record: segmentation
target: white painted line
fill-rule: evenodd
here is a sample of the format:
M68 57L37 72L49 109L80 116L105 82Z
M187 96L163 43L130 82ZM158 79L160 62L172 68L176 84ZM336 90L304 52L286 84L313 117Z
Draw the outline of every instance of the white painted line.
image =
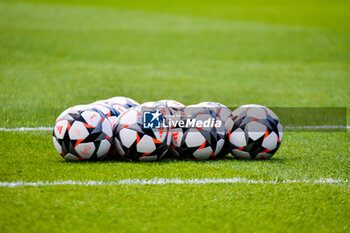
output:
M334 125L321 125L317 126L286 126L283 128L288 129L293 129L291 130L296 129L350 129L350 126Z
M347 180L328 178L322 178L314 180L303 179L301 180L277 180L256 180L244 178L237 177L235 178L212 178L196 179L164 178L140 179L127 179L115 181L74 181L70 180L62 181L55 181L49 182L45 181L27 182L23 181L5 182L0 182L0 187L11 187L34 186L50 186L65 185L88 186L95 186L118 185L155 185L178 184L233 184L237 183L254 184L284 184L289 183L312 184L325 184L346 183L350 182Z
M318 126L286 126L283 128L292 130L309 129L350 129L350 126L334 125L322 125ZM51 127L45 127L41 126L43 127L26 127L8 128L0 128L0 131L14 132L29 131L50 131L54 129Z
M0 131L13 131L17 132L24 131L51 131L54 129L51 127L34 127L32 128L28 127L20 127L16 128L0 128Z

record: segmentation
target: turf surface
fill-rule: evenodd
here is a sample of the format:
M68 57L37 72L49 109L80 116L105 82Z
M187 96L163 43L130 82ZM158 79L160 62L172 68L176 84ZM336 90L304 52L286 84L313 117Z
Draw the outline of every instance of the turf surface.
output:
M274 232L339 232L346 231L348 213L345 207L349 204L347 187L342 186L306 185L250 185L240 184L234 185L216 184L207 186L197 185L136 186L92 187L71 187L67 186L55 187L5 189L0 194L1 200L5 200L11 195L11 203L1 201L1 216L6 216L6 223L3 230L34 231L60 232L65 231L70 232L78 230L82 232L108 231L123 232L157 231L166 232L202 232L207 231L218 232L255 232L259 231ZM8 216L9 211L17 218Z
M349 107L350 42L350 4L346 1L271 1L267 4L258 0L246 2L172 1L128 1L116 3L112 1L64 1L0 1L0 127L21 127L52 126L56 116L67 107L119 95L133 98L140 102L170 98L189 104L211 100L230 106L252 103L274 106L330 106ZM77 231L116 231L120 232L161 231L281 232L348 232L350 226L349 183L337 184L244 184L168 185L160 186L142 185L94 187L71 186L0 188L0 232ZM287 133L280 149L272 160L259 162L225 160L199 163L168 160L154 163L129 163L113 162L91 163L68 163L59 157L52 144L50 132L0 132L0 181L102 180L107 181L132 178L220 178L243 177L253 179L309 179L330 178L349 179L350 163L349 133Z

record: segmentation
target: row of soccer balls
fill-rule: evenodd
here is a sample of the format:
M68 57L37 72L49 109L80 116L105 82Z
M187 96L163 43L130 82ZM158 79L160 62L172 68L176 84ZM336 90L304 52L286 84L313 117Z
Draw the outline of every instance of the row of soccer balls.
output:
M97 101L91 104L74 106L62 112L56 120L53 131L53 142L56 149L65 160L73 161L111 159L112 158L139 161L154 161L169 156L185 159L200 160L205 160L224 157L229 153L239 159L268 159L276 152L282 142L283 134L283 128L278 118L269 108L259 105L244 105L232 111L225 106L215 102L204 102L196 105L186 106L174 100L163 100L155 102L148 102L141 105L134 100L126 97L116 97L105 100ZM222 126L214 124L204 127L182 126L174 126L154 128L144 128L143 115L144 110L159 110L165 119L170 116L186 117L191 120L208 119L218 120L222 122Z

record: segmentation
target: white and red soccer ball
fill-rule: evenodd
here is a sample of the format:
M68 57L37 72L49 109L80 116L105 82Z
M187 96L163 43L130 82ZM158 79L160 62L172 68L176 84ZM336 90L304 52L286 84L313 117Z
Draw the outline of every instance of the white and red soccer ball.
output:
M101 103L96 103L89 105L92 107L90 108L96 109L103 113L106 118L110 121L112 128L116 122L118 117L122 112L126 111L126 109L121 111L117 111L116 109L111 106L107 104Z
M196 105L206 107L208 108L215 111L223 122L223 124L225 124L227 119L228 119L232 116L232 112L229 108L222 104L217 102L202 102ZM221 151L217 156L218 158L222 158L226 156L226 155L230 153L230 149L228 143L225 141L224 145Z
M53 131L53 142L56 149L64 159L71 161L92 160L100 160L106 157L111 149L112 148L113 138L112 126L108 119L102 112L87 105L79 105L65 110L56 120Z
M277 116L269 108L259 105L244 105L232 112L224 105L214 102L203 102L199 104L187 106L173 100L164 100L153 102L148 102L141 105L129 98L123 97L115 97L107 100L101 100L89 105L78 105L70 108L61 113L55 123L53 133L53 142L56 149L64 159L72 161L89 160L99 160L113 156L129 160L140 161L155 161L161 159L169 151L178 158L197 160L206 160L224 157L230 151L236 159L269 159L278 150L283 138L283 128ZM149 128L144 125L143 112L157 110L166 124L156 128ZM203 122L198 126L196 122ZM185 124L174 124L181 122Z
M230 151L236 159L270 159L278 149L283 139L283 127L275 113L265 106L259 105L245 105L234 110L231 117L226 122L225 126L227 134L226 139L230 147Z
M120 112L123 112L128 109L139 105L139 103L131 98L118 96L119 97L113 97L109 99L106 100L106 103L113 107L115 109Z
M195 105L192 105L182 110L184 114L180 119L183 123L177 125L172 128L172 147L179 157L183 159L202 160L214 159L221 151L224 145L224 133L225 135L224 125L216 111L214 111L208 108Z
M165 155L169 148L171 140L168 127L152 128L145 128L143 120L143 113L142 109L145 108L140 106L132 108L122 114L118 119L117 123L114 127L114 143L118 154L121 158L129 160L138 161L155 161L161 159Z
M139 104L138 102L132 99L127 97L117 96L118 97L113 97L105 100L101 100L95 101L92 105L98 104L102 104L111 106L117 113L122 113L126 111L128 109L135 106L138 106Z
M164 106L168 109L171 115L177 114L176 113L186 107L185 106L185 105L177 101L173 100L161 100L154 103L155 108L156 107L159 107Z
M222 104L217 102L202 102L198 104L197 105L197 106L206 107L211 109L217 112L222 121L225 123L225 121L232 115L232 111L229 108Z
M145 106L152 106L155 108L159 109L162 113L166 122L169 124L171 120L179 120L184 114L182 110L186 107L185 105L177 101L173 100L169 100L165 99L166 100L162 100L155 102L149 102L142 105ZM178 134L179 129L174 129L173 125L168 126L170 132L171 144L169 148L169 157L173 157L173 156L178 158L181 155L174 148L176 147L175 144L180 136Z

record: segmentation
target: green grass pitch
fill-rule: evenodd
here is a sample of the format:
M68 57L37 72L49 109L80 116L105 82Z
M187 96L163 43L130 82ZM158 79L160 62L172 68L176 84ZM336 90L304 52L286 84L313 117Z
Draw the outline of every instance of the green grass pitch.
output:
M218 101L230 107L253 103L279 107L289 106L314 107L347 107L349 113L350 91L350 1L311 0L279 1L149 1L76 0L48 1L33 0L13 1L0 0L0 128L52 126L57 115L68 107L114 96L127 96L141 102L163 99L174 99L188 105L204 101ZM207 232L350 232L350 191L348 182L333 184L296 183L258 184L191 184L74 186L0 187L0 232L9 232ZM255 180L315 180L325 178L348 180L350 176L350 132L305 132L285 133L284 140L278 153L270 161L237 161L230 157L224 160L204 162L190 162L167 160L153 163L107 162L66 163L56 152L51 142L51 132L0 132L0 182L26 181L26 182L67 180L78 181L113 181L127 179L177 178L181 179L226 178L240 177Z

